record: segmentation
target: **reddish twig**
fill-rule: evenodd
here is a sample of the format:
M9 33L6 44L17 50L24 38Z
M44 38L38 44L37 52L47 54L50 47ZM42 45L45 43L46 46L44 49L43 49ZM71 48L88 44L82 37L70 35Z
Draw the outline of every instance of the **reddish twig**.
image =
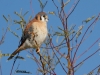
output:
M51 47L53 52L54 52L54 53L60 64L62 68L66 73L67 75L67 72L64 68L56 54L54 51L53 47L54 47L53 42L52 44L52 40L51 38L50 45Z
M32 6L32 0L30 0L30 6L33 16L34 14L34 12Z
M72 7L69 11L67 18L70 16L75 9L78 4L80 0L76 0L78 1L75 1Z
M29 53L34 57L37 65L38 65L39 69L40 69L39 65L43 68L41 64L43 64L42 61L40 65L40 63L37 58L36 58L32 52L27 52ZM54 72L52 73L47 70L45 70L51 74L55 74L54 70L51 70ZM48 65L48 62L39 54L40 57L44 59L47 63Z
M33 52L29 52L28 50L28 53L32 55L35 59L35 61L37 65L39 68L40 69L39 65L40 66L42 67L38 60L34 55Z
M86 34L92 25L97 22L98 19L100 15L100 13L95 20L89 25L84 34L77 48L76 47L76 51L75 51L72 63L72 65L76 56L76 54L84 38Z
M82 63L91 57L95 54L100 50L100 48L97 50L86 58L81 62L74 67L75 68Z
M78 56L77 59L75 61L81 57L83 55L95 45L100 39L100 38L98 39L86 50L80 55L79 54L79 58Z

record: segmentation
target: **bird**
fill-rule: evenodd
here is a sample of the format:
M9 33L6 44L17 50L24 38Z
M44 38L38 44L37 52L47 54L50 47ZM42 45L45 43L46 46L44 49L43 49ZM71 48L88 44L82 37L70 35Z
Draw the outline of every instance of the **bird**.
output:
M36 52L39 53L40 52L40 48L42 44L46 39L46 38L48 35L47 23L49 19L48 20L48 15L44 12L43 11L38 13L37 13L35 17L27 24L23 32L20 42L20 44L16 50L12 53L8 59L8 60L12 59L15 55L21 51L31 48L37 49L36 50Z

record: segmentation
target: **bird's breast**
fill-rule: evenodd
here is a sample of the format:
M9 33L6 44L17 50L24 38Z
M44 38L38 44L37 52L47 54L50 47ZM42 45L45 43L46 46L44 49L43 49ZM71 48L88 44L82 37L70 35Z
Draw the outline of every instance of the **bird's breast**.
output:
M41 27L41 28L37 30L35 39L40 46L44 41L46 39L48 32L46 27Z
M31 37L27 39L25 43L25 46L28 48L36 48L37 44L40 48L41 45L45 40L48 34L47 28L46 25L42 25L44 26L40 25L42 26L38 25L37 23L37 25L33 25L32 30L31 30L33 34L34 35L30 35L29 33L29 37Z

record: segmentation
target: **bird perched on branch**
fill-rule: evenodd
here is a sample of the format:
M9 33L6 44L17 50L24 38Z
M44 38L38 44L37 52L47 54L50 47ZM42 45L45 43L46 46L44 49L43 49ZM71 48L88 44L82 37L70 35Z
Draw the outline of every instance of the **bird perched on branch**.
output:
M46 38L48 34L47 26L48 18L47 14L44 12L40 12L34 17L35 18L31 20L27 25L24 30L24 32L21 38L20 42L21 42L18 48L18 49L15 50L8 59L9 60L13 58L16 54L23 50L30 48L35 48L37 53L40 52L40 47L42 43L43 43Z

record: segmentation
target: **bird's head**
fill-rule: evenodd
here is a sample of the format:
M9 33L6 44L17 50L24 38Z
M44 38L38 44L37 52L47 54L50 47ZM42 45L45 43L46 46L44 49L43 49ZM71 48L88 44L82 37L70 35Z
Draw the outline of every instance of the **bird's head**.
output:
M46 13L44 12L39 12L35 17L36 20L44 22L48 22L48 17Z

